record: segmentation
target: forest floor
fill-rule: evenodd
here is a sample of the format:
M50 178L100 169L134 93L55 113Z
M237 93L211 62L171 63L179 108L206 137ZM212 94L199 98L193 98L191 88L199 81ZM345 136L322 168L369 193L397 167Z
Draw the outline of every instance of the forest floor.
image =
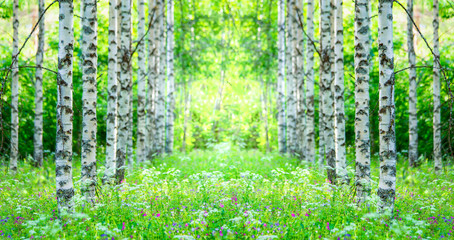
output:
M404 157L399 156L396 205L393 217L376 215L378 172L378 164L375 158L372 164L372 191L370 200L360 208L354 203L354 189L351 185L338 187L328 184L324 172L314 165L304 163L298 164L297 160L283 157L276 154L266 154L256 151L242 151L225 144L221 144L208 151L194 151L186 155L178 153L172 156L158 159L153 163L127 169L126 181L119 187L100 186L98 201L94 206L85 202L80 195L80 162L75 160L74 172L76 213L57 219L54 164L48 162L41 170L34 169L26 162L21 164L16 176L8 175L5 163L0 169L0 238L25 239L33 238L60 239L160 239L168 238L187 239L391 239L415 238L420 239L453 238L454 226L454 172L451 166L440 177L434 176L431 164L426 162L416 169L407 168ZM354 161L350 158L349 166L350 178L354 176ZM101 166L98 173L100 178L104 170Z

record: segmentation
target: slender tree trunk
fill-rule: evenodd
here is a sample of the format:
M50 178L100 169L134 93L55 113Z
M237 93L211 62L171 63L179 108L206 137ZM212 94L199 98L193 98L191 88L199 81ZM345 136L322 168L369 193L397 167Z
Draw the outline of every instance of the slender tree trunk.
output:
M306 159L310 162L315 162L315 124L314 115L315 111L314 90L314 52L315 50L312 44L308 43L307 47L306 60L306 104L307 108L306 119L307 117L306 126L307 155ZM311 0L307 0L307 10L306 8L307 20L306 24L307 26L307 36L308 42L314 41L314 24L313 20L314 16L314 2Z
M378 34L379 46L379 70L380 74L379 81L380 90L379 97L379 122L380 144L380 175L378 192L379 200L378 208L380 212L389 211L393 211L394 205L396 182L396 165L395 124L394 83L395 83L394 72L393 37L393 17L392 10L393 0L379 0L379 12L378 16L379 30Z
M285 76L285 58L286 60L285 51L285 4L284 0L279 0L278 3L278 65L277 96L278 120L278 144L279 152L283 155L286 151L285 120L285 84L284 80Z
M369 94L369 85L370 77L369 73L370 67L370 50L371 46L370 37L370 17L369 0L357 0L355 4L355 83L355 132L356 136L355 141L356 167L355 177L356 193L358 203L361 203L365 201L370 192L370 154L369 103L370 99Z
M336 0L334 12L335 12L335 66L336 70L335 81L335 124L336 170L337 177L343 182L348 181L348 175L346 167L346 159L345 136L345 122L344 99L344 68L343 45L344 41L343 36L343 0Z
M83 111L82 138L81 163L82 161L81 172L81 190L87 201L93 201L96 196L96 192L97 178L96 171L97 123L96 111L97 99L97 40L97 0L83 0L82 25L82 70L83 92L83 99L82 103Z
M409 165L413 167L415 166L418 159L418 133L417 104L417 91L416 70L415 66L416 66L414 43L413 24L411 18L413 18L413 0L407 0L407 10L410 16L407 19L407 44L408 50L409 68L409 80L410 84L409 89L409 157Z
M18 0L13 0L13 35L12 68L11 96L11 139L10 166L10 170L14 175L17 171L18 147L19 122L18 113L19 82L18 54L18 48L19 14L19 4Z
M286 89L287 95L287 142L288 152L291 156L295 154L296 138L296 115L295 92L296 68L296 48L295 13L294 9L296 0L288 0L287 10L287 14L288 19L287 26L288 35L287 42L287 54L288 52L287 61L287 85Z
M156 115L155 134L156 154L162 154L164 150L164 144L165 114L165 59L166 55L164 39L165 33L164 23L165 9L164 0L157 0L157 5L159 21L159 41L156 42L156 46L158 59L159 78L157 83L156 92L156 100L157 98L156 107Z
M118 111L118 133L117 154L116 177L117 183L119 184L124 180L125 168L125 162L127 153L128 141L128 134L129 114L130 98L129 91L130 83L132 79L131 74L131 63L130 65L131 57L131 0L122 1L121 8L121 40L120 59L121 63L120 80L120 90L118 98L118 102L119 106Z
M434 40L433 47L434 51L433 62L433 92L434 102L433 125L433 131L434 153L435 171L438 175L441 171L443 166L442 164L441 141L441 118L440 111L441 107L440 98L440 69L439 36L438 32L439 26L439 7L438 0L433 0L433 18Z
M297 107L297 114L296 118L297 126L297 151L300 159L306 158L307 147L306 130L306 112L305 87L304 64L304 58L305 50L303 30L299 23L298 19L304 22L303 7L303 0L297 0L296 5L298 11L295 15L296 35L297 39L296 44L296 63L297 67L296 74L296 82L295 86L297 91L296 97Z
M104 177L104 182L112 182L115 175L115 171L117 128L117 86L118 82L117 71L118 46L117 37L117 0L109 0L109 33L108 40L109 44L108 63L108 93L106 131L106 169Z
M56 167L56 192L58 208L59 213L66 212L74 212L74 201L73 203L74 190L72 178L72 142L73 120L73 86L72 82L73 74L73 54L74 38L73 19L74 9L72 0L68 0L59 2L59 36L58 59L57 92L57 122L56 145L55 157Z
M137 162L145 162L146 157L147 157L145 148L146 142L146 101L147 75L146 64L145 41L141 41L139 44L137 52L138 52L138 71L137 82L138 86L137 119L137 141L136 146ZM139 20L138 25L138 41L145 36L145 0L138 0L138 16Z
M333 127L334 123L334 114L333 103L334 103L332 70L331 71L332 58L333 54L332 53L330 17L331 17L331 5L329 0L320 0L321 18L321 58L321 67L320 65L322 87L323 103L323 131L325 143L326 153L327 170L328 178L333 184L335 180L335 160L334 137L334 131Z
M168 107L167 107L166 136L166 153L170 154L173 152L174 136L175 100L175 94L174 71L174 4L173 0L167 0L167 101Z
M42 86L43 78L43 74L42 67L44 55L45 31L44 4L44 0L39 0L39 15L43 17L39 24L38 42L38 46L36 56L36 66L37 66L35 74L35 108L34 131L34 162L36 167L41 167L43 163L43 90Z
M158 76L158 56L156 56L158 35L157 22L156 20L158 16L157 5L157 0L149 0L148 17L149 24L151 28L148 35L148 64L147 99L146 110L147 108L146 117L146 139L147 143L145 144L146 152L146 157L151 160L154 156L155 152L155 141L154 137L155 133L155 126L156 88L156 84Z

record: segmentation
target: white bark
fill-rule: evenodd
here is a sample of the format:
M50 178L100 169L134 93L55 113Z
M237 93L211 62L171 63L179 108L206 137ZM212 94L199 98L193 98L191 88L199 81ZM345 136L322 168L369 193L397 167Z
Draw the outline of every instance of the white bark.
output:
M147 86L146 79L147 81L146 59L145 50L146 52L145 40L143 40L139 44L137 51L138 53L138 64L137 89L138 93L137 108L137 139L136 148L137 162L145 162L146 156L146 123L146 90ZM139 20L138 25L138 41L143 38L144 39L145 33L145 0L138 0L138 16Z
M369 73L370 67L370 50L371 46L370 37L370 13L369 4L370 0L358 0L355 4L355 83L355 137L355 143L356 165L355 180L357 201L360 203L364 202L370 191L370 140L369 117L369 103L370 99L369 92L369 85L370 77Z
M156 0L149 0L148 19L150 27L148 38L148 64L147 99L147 103L146 110L147 108L146 119L146 148L146 156L150 161L155 153L155 138L154 140L155 131L154 124L155 126L156 88L156 84L158 76L158 57L160 57L156 55L157 50L156 48L158 39L157 18L158 14L157 9Z
M108 40L109 44L108 63L108 83L107 90L108 92L106 130L106 169L104 177L104 181L108 182L112 182L115 176L116 158L117 136L117 110L118 80L117 71L118 58L117 23L118 9L117 0L109 0L109 33Z
M73 56L74 38L73 19L74 9L72 0L61 0L59 3L59 36L58 59L57 92L57 122L56 145L55 157L56 167L56 194L59 213L66 212L73 212L73 203L74 190L72 178L72 143L73 121L73 86L72 82L73 74Z
M174 136L175 101L175 97L174 68L174 4L173 0L167 0L167 103L166 130L166 138L165 151L170 154L173 152Z
M97 0L83 0L82 25L82 70L83 92L82 106L83 108L82 130L81 171L81 190L87 201L93 201L96 196L96 190L97 178L96 171L97 123L96 111L97 97L97 11Z
M43 17L39 23L38 42L38 46L36 56L36 61L35 84L35 108L34 131L34 158L35 166L41 167L43 163L43 87L42 89L43 75L42 67L44 56L45 32L45 27L44 4L44 0L39 0L39 15Z
M284 0L279 0L278 3L278 69L277 92L277 98L278 120L278 148L280 153L282 154L286 152L285 121L285 84L284 80L285 76L285 4Z
M297 0L296 4L297 12L295 12L296 44L296 77L295 81L296 97L296 111L296 139L297 143L296 145L297 149L296 151L298 154L300 159L306 158L306 137L305 133L306 129L306 122L305 89L304 62L304 56L305 50L303 30L300 24L304 22L303 7L303 0Z
M120 79L120 87L118 99L118 131L117 154L116 177L117 183L121 183L124 179L126 154L127 154L128 132L129 119L130 115L129 109L130 103L129 87L132 79L131 74L131 66L130 62L131 54L131 0L122 1L121 8L121 46L119 59L121 64Z
M287 150L289 154L294 155L296 148L296 115L295 92L296 66L296 44L295 17L295 13L294 9L296 0L288 0L287 11L287 20L288 18L287 27L288 35L287 42L287 86L286 84L287 101Z
M333 105L334 101L332 72L331 68L332 62L332 53L330 17L331 17L331 5L329 0L320 0L321 18L320 22L321 28L321 64L320 68L321 74L320 78L322 88L321 90L323 97L322 96L323 105L323 131L325 143L328 179L333 183L335 179L335 160L334 137L334 112Z
M417 103L417 92L416 69L416 56L415 54L414 43L413 24L411 18L413 18L413 0L407 0L407 10L410 16L407 17L407 46L408 50L409 70L409 80L410 84L409 89L409 151L408 155L409 159L409 166L415 166L418 159L418 134Z
M165 115L165 61L166 55L164 38L165 36L164 20L165 14L165 9L164 0L157 0L157 5L159 21L158 25L159 33L159 40L156 44L158 60L159 77L157 82L156 93L156 100L157 98L156 107L156 116L155 133L156 154L162 154L164 150L164 145Z
M441 107L440 96L440 67L439 38L438 30L439 28L439 7L438 0L433 0L433 20L434 38L433 49L434 53L433 60L433 92L434 102L433 125L433 136L434 152L435 172L439 174L441 171L443 166L442 162L441 141L441 116L440 111Z
M19 14L19 4L18 0L13 0L13 35L12 68L11 75L12 73L11 92L11 133L10 166L10 170L14 175L17 171L18 147L19 122L18 113L19 82L18 56L18 48Z
M335 93L335 132L336 174L340 181L344 182L348 181L348 174L346 168L346 159L345 136L345 122L344 99L344 68L343 45L344 41L343 36L343 0L335 0L334 12L335 22L335 61Z
M313 44L309 41L314 41L314 2L311 0L307 0L307 7L306 12L307 16L307 20L306 24L307 28L307 38L308 40L306 58L306 102L305 104L307 108L306 119L306 135L307 155L306 159L310 162L315 162L315 127L314 114L315 110L314 93L314 52L315 50Z
M380 212L393 211L394 205L396 182L396 165L395 124L394 83L395 83L394 72L393 37L393 17L392 10L393 0L379 0L379 12L378 16L379 30L378 35L379 53L379 111L380 157L380 175L378 192L379 200L378 208Z

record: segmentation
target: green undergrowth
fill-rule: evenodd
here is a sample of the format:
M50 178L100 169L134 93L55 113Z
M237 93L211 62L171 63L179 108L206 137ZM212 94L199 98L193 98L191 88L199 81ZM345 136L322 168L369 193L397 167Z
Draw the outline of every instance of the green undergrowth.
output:
M377 198L375 194L378 183L378 165L376 157L372 160L372 192L369 201L359 208L355 202L353 185L335 186L328 184L324 172L319 167L273 153L263 153L256 151L242 151L227 144L221 144L208 151L194 151L188 154L179 153L127 169L126 181L118 187L100 186L96 204L85 203L80 194L80 162L74 159L75 205L75 213L58 217L55 195L54 165L49 160L42 169L35 169L25 161L20 164L17 175L13 176L7 173L7 166L2 166L0 170L0 238L25 239L35 238L56 239L231 239L396 239L412 238L421 239L453 238L454 224L454 170L448 166L440 177L434 174L431 162L423 162L420 167L412 169L408 167L404 158L399 157L396 205L393 216L376 214ZM350 177L354 179L354 164L352 156L349 160ZM98 177L102 176L104 168L99 166Z

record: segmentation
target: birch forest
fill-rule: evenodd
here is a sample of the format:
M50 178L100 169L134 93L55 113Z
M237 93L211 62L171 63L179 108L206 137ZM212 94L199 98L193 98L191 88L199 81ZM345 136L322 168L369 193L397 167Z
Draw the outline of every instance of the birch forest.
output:
M0 239L346 239L454 239L454 0L444 0L101 0L0 0Z

